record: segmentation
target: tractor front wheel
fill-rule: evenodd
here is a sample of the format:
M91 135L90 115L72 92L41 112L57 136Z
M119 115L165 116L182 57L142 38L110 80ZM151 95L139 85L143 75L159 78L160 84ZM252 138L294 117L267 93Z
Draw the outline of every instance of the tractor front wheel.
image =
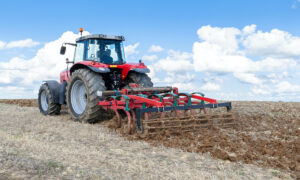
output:
M61 109L61 105L56 103L54 103L54 100L51 93L49 88L47 84L42 84L42 86L40 88L38 96L38 103L40 112L44 115L57 115L59 114Z
M97 105L98 100L99 100L96 93L98 90L102 91L106 90L105 83L101 75L94 72L88 69L79 69L73 72L69 82L68 83L66 93L66 100L68 108L69 113L74 120L82 122L86 122L91 123L96 122L104 111L101 107Z

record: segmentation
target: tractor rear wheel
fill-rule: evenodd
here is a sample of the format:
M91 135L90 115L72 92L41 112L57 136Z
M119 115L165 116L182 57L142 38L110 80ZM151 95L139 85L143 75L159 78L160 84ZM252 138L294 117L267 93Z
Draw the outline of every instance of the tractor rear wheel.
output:
M38 98L38 103L40 112L44 115L56 115L60 114L61 106L62 105L54 103L54 100L52 96L49 88L47 84L42 84L39 91Z
M102 91L106 90L105 83L101 75L94 72L88 69L79 69L73 72L68 83L66 93L66 100L68 108L69 113L74 120L82 122L86 122L91 123L96 122L104 111L97 103L99 99L98 98L96 93L98 90Z
M147 74L134 72L131 72L129 73L127 79L128 77L127 85L124 87L128 87L130 83L135 83L141 87L153 87L153 84L150 77Z

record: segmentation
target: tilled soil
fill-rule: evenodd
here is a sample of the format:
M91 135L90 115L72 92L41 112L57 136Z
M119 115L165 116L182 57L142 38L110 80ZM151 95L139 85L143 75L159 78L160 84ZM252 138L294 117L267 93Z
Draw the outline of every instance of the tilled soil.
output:
M189 152L198 153L207 153L216 158L236 162L241 162L249 164L253 164L266 167L278 168L288 172L295 178L300 178L300 103L268 102L233 102L233 110L231 111L235 114L237 126L230 128L221 128L213 127L209 129L204 129L198 132L188 133L179 132L171 134L167 132L163 132L158 135L143 139L136 135L129 135L121 133L130 140L139 140L148 142L153 145L158 146L162 145L166 147L170 147L182 149ZM9 103L16 103L20 105L28 105L31 100L22 100L20 101L9 101ZM103 125L108 123L99 123Z
M244 179L291 179L291 177L284 171L216 159L207 154L192 153L183 151L177 148L167 148L163 146L154 147L143 141L130 141L116 133L111 131L102 124L85 124L72 121L67 113L63 111L60 116L43 116L36 107L21 107L14 105L0 104L0 179L152 179Z
M11 104L16 104L22 107L38 107L38 103L37 99L0 99L0 103Z
M209 153L214 157L225 160L236 162L236 161L268 167L278 168L289 171L293 177L300 179L300 103L266 102L233 102L233 112L236 118L236 126L231 128L225 128L213 127L209 129L203 129L199 131L186 133L181 132L170 134L167 132L148 138L142 139L154 145L163 145L167 147L173 147L180 148L189 152L205 153ZM134 140L141 139L137 135L126 136L130 139Z
M222 128L214 126L210 128L204 128L195 132L184 132L176 131L172 133L165 131L147 138L142 138L137 134L129 135L125 133L123 129L116 129L131 140L141 140L146 141L153 145L162 145L168 147L179 148L189 152L204 153L208 153L217 158L234 162L240 162L268 167L279 168L290 172L292 176L299 179L300 177L300 103L268 102L232 102L233 109L232 112L234 114L236 125L229 128ZM223 109L216 111L211 111L208 113L224 113ZM155 113L155 117L160 116ZM115 126L108 126L113 128Z

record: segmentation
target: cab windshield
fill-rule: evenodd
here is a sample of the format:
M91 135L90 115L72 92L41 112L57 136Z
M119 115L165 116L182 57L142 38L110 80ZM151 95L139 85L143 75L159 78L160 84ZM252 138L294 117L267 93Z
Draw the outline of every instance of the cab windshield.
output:
M109 64L122 64L124 59L124 52L123 45L122 41L112 40L94 39L90 39L85 41L85 60L94 60L102 63Z

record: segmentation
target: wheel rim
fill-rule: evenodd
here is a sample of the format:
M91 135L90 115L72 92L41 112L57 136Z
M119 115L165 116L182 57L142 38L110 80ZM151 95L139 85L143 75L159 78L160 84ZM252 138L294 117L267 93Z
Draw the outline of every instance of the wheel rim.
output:
M41 92L41 96L40 100L41 106L43 110L43 111L47 111L48 109L48 98L46 94L45 90Z
M84 84L82 80L76 80L73 85L71 89L71 95L70 100L71 98L71 104L72 108L76 114L80 115L81 114L85 111L87 102L86 103L87 99L86 89Z

